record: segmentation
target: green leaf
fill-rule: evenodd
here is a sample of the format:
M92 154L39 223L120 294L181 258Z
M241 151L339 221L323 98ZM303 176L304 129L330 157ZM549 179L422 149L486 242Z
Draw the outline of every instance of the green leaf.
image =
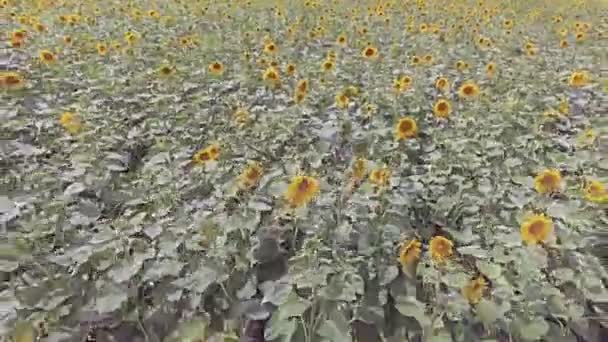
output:
M538 318L533 321L526 324L519 325L519 332L522 338L529 341L535 341L545 336L549 330L549 324L542 318Z
M401 296L403 297L398 297L394 307L403 315L407 317L411 317L415 319L420 325L423 329L431 326L431 321L430 317L425 314L424 304L420 302L413 297L409 296Z
M502 313L498 307L495 303L486 299L481 299L479 303L475 307L477 315L481 322L487 327L491 326L495 321L502 317Z
M329 341L334 342L351 342L352 338L349 330L344 331L339 328L334 321L330 320L326 320L322 322L322 323L317 332L320 336L325 338Z
M280 319L286 319L292 317L299 317L310 307L311 303L307 300L299 297L296 292L292 290L284 303L279 307L279 311L278 315Z
M265 340L270 341L278 340L287 342L291 341L292 337L295 333L297 328L297 323L295 319L282 319L276 313L272 315L270 320L266 325L264 334Z

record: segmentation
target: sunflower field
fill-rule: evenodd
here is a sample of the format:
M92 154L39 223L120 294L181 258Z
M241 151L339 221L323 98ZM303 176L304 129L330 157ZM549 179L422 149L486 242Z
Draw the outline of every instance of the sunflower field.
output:
M0 0L0 267L0 341L105 341L384 342L505 341L591 342L608 341L608 39L608 3L604 0L17 0Z

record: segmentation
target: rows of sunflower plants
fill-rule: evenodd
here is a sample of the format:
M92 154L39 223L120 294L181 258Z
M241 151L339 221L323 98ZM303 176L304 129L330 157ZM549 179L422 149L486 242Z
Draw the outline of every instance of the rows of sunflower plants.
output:
M0 15L3 19L0 82L0 341L48 341L336 341L606 341L608 153L604 142L608 131L607 16L605 1L449 0L195 0L0 0Z

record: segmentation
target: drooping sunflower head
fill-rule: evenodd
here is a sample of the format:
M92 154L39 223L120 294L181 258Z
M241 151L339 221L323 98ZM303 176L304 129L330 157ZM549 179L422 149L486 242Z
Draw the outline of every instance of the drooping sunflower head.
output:
M395 136L396 140L404 140L408 139L415 138L417 134L417 123L413 118L409 117L405 117L400 119L397 123L395 127Z
M467 299L470 304L476 304L480 301L487 286L486 280L482 275L476 278L471 280L468 284L463 287L462 292L463 296Z
M452 110L452 106L450 102L446 99L438 99L433 106L433 113L437 118L441 118L444 119L448 118Z
M335 70L335 65L334 61L330 60L331 59L326 59L322 64L321 69L322 71L327 72L332 71L334 68Z
M299 80L296 86L297 93L298 92L303 93L307 93L308 91L309 83L307 79L303 79Z
M290 63L286 65L285 70L286 74L292 76L296 73L296 66L294 64Z
M359 182L363 180L365 177L367 170L367 160L364 158L357 158L354 162L352 166L352 178L355 182Z
M309 176L304 176L300 175L292 178L290 183L285 194L285 198L289 205L293 208L297 208L302 207L308 204L319 193L320 189L320 184L318 180L313 177Z
M561 191L563 185L560 171L556 169L548 169L544 170L537 175L534 180L534 184L536 191L542 194L546 194L555 193Z
M453 253L453 242L450 240L442 236L434 236L430 241L429 245L429 249L433 261L438 264L444 263Z
M479 87L475 82L471 81L468 81L463 83L460 87L458 91L458 94L460 98L469 99L477 97L479 95L480 91Z
M280 81L280 78L279 73L277 69L271 66L264 71L263 75L263 79L268 82L272 83L276 83Z
M462 71L467 70L469 66L468 63L463 60L458 60L455 64L456 69L460 71Z
M402 243L399 253L399 259L398 257L399 262L404 270L408 268L419 260L421 251L421 242L416 239L413 239L407 242Z
M545 242L549 238L553 231L553 223L551 219L542 214L536 214L528 217L522 222L521 227L521 234L522 240L528 244L536 244Z
M490 78L494 76L496 72L496 64L493 62L489 62L485 67L485 72L487 77Z
M216 75L218 76L223 74L224 72L224 66L221 62L217 61L213 61L208 67L208 69L211 74Z

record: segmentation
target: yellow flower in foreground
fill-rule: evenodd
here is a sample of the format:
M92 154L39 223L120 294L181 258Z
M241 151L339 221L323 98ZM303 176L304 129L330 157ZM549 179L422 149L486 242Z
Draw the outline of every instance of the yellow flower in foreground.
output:
M485 68L485 72L487 77L490 78L494 77L494 76L496 72L496 64L493 62L491 62L487 64Z
M310 202L318 193L320 189L320 185L318 180L312 177L308 176L295 176L292 180L288 187L286 192L285 197L287 201L291 207L296 208L304 206Z
M487 284L483 276L479 276L478 278L472 280L462 289L462 293L464 297L468 300L470 304L477 304L483 296L483 293L487 286Z
M0 71L0 88L3 88L11 90L16 90L21 89L25 86L25 82L22 75L16 72L8 71Z
M385 165L384 167L375 169L370 173L369 178L370 182L379 187L382 187L388 185L390 176L390 170Z
M108 48L106 44L102 42L96 44L96 49L98 53L100 56L104 56L107 54L108 50Z
M446 238L442 236L435 236L430 240L429 249L431 254L432 260L436 263L442 263L446 261L453 253L452 246L453 248L453 242Z
M608 192L605 185L601 182L597 180L589 180L584 190L585 198L589 201L596 203L608 203Z
M211 144L205 148L197 151L193 156L193 162L198 165L203 165L210 161L217 160L220 154L220 149L219 145L215 144Z
M467 81L461 85L458 91L458 94L460 98L473 98L479 95L480 90L478 85L475 82L471 81Z
M258 162L252 163L245 168L243 172L239 176L239 182L242 188L248 189L253 187L257 185L262 175L262 169Z
M536 191L542 194L552 193L560 191L562 187L562 178L559 170L553 169L548 169L541 172L536 176L534 180L534 184Z
M59 121L63 128L67 130L70 134L76 134L81 130L82 126L82 122L79 116L76 114L72 112L65 112L60 116Z
M590 78L588 72L584 71L576 71L571 74L569 78L569 82L570 86L577 88L583 87L587 85L590 81Z
M524 221L521 225L521 234L522 240L528 244L536 244L541 243L546 241L553 231L553 224L551 219L542 214L540 215L533 215L524 220Z
M417 239L413 239L406 243L404 242L401 246L399 253L399 259L398 257L399 262L404 270L406 270L419 259L421 251L421 244Z
M395 127L395 136L396 140L403 140L416 137L417 133L417 126L416 122L413 118L409 117L404 117L399 120Z
M277 69L271 66L266 69L263 74L263 80L273 84L276 86L276 85L280 84L280 78L279 73Z
M434 104L433 108L433 112L436 117L441 118L448 118L450 114L452 109L451 104L448 100L444 99L440 99Z

